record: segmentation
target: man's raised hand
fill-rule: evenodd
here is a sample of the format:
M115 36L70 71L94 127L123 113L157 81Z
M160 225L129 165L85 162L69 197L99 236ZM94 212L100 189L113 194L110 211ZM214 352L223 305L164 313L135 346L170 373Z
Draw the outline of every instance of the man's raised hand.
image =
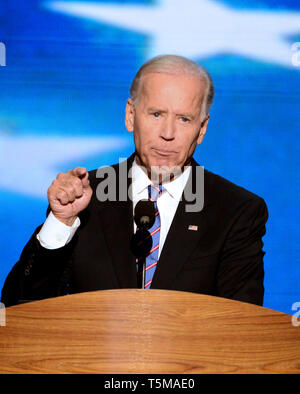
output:
M66 225L71 226L77 218L79 213L87 207L91 199L92 193L92 189L91 189L86 168L81 167L77 167L72 170L70 170L65 173L60 173L52 183L48 190L48 198L51 209L55 217Z

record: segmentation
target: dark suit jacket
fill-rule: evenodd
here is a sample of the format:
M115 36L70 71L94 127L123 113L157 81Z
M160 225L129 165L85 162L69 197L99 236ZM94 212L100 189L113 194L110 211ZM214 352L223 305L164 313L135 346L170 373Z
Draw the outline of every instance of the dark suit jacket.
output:
M261 305L263 301L264 288L263 283L264 272L263 265L262 237L265 233L265 224L267 220L267 209L263 199L213 173L204 170L204 206L200 212L185 212L186 203L184 199L180 202L165 242L153 279L151 288L186 291L206 294L229 298ZM43 249L36 238L37 229L23 251L20 259L7 277L2 293L2 301L7 306L30 300L34 300L67 294L104 289L129 288L137 288L137 278L135 258L129 248L130 240L133 233L133 208L131 200L99 202L95 191L103 178L96 177L96 171L90 171L90 182L94 192L89 206L80 215L81 225L71 242L64 247L54 250ZM120 165L114 165L117 176L117 196L120 183L126 181L130 185L130 179L123 176L119 179ZM193 161L191 175L187 184L195 186L197 162ZM134 158L133 154L124 164L130 168ZM188 230L189 225L199 226L197 231Z

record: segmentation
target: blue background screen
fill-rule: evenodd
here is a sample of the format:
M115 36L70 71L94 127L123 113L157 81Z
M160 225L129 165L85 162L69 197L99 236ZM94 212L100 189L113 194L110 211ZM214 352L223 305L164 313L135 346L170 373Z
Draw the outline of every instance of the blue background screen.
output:
M6 52L0 55L0 240L0 291L6 277L35 228L44 221L47 205L47 189L57 173L80 165L92 169L115 163L131 154L134 148L132 135L126 132L124 121L124 111L131 81L140 65L154 55L172 53L189 57L206 67L211 74L215 85L215 97L207 133L203 143L197 148L195 159L206 168L248 189L264 198L269 210L267 233L264 238L265 262L265 295L264 306L290 314L292 303L300 301L299 183L300 51L300 6L298 1L286 0L168 0L84 1L0 0L0 40L5 46Z

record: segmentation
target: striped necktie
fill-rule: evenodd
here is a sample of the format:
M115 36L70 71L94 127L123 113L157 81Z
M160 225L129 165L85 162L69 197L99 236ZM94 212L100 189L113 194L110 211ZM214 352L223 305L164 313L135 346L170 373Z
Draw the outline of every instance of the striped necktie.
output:
M149 253L146 259L145 278L145 284L144 289L150 289L152 281L153 276L158 262L159 249L160 231L160 217L157 205L157 201L158 197L162 194L163 188L161 185L148 185L148 199L154 203L155 211L155 221L153 225L149 230L152 237L152 248Z

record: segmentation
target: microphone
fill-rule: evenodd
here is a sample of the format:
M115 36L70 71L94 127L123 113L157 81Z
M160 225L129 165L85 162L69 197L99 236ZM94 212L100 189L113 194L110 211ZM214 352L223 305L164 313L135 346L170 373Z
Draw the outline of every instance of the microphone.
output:
M133 254L137 257L138 261L138 267L137 271L138 285L139 288L144 288L145 266L145 261L146 257L149 253L152 247L152 239L151 235L148 230L152 227L155 221L155 208L153 202L146 200L140 200L136 205L134 213L134 219L137 226L137 231L132 237L130 243L130 247Z
M148 200L143 199L139 201L136 205L134 215L134 219L136 224L138 228L150 229L153 225L155 221L155 208L153 202Z

